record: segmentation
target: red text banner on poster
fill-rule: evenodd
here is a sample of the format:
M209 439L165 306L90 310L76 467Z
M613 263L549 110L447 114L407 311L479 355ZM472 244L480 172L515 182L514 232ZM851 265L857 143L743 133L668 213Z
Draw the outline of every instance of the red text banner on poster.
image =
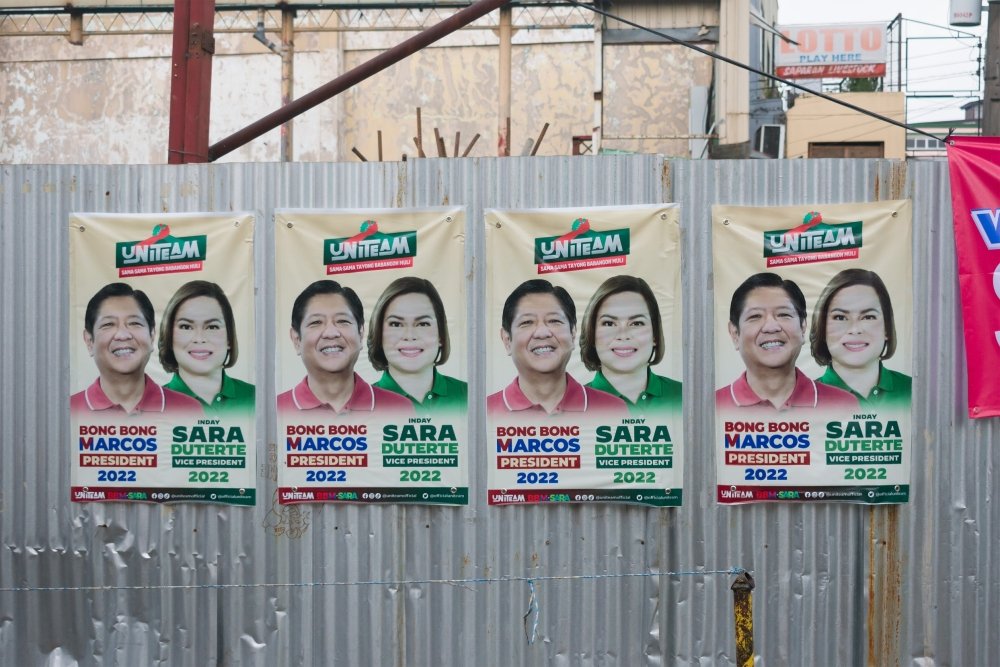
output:
M954 137L947 142L960 290L961 294L968 377L968 405L970 418L1000 417L1000 382L995 372L1000 365L1000 169L1000 137Z

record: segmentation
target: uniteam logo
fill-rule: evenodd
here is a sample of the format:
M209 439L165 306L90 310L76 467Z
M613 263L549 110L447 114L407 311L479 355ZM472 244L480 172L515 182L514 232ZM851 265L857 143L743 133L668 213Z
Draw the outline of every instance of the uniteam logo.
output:
M315 493L310 491L286 490L282 490L281 495L281 502L308 501L315 500Z
M822 214L812 211L805 215L802 224L792 229L765 231L763 237L763 253L768 267L797 264L853 259L857 259L862 245L862 220L837 224L823 222Z
M536 238L534 244L534 260L539 274L600 268L625 265L630 251L630 233L628 229L617 229L605 231L592 230L590 221L584 218L578 218L572 222L570 231L560 236Z
M207 251L207 239L205 235L200 235L185 237L175 237L171 235L169 225L159 224L153 228L151 236L141 241L123 242L116 243L116 266L120 277L201 271Z
M414 258L417 254L417 235L415 231L409 231L398 233L383 233L379 231L377 221L367 220L361 224L359 234L346 238L328 239L324 241L324 264L327 268L327 274L333 274L412 267Z

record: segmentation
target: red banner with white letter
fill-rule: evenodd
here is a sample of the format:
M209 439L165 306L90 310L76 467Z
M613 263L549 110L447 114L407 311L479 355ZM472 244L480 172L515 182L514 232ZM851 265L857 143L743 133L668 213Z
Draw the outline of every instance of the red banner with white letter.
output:
M967 358L969 415L973 418L1000 416L1000 380L996 374L1000 364L1000 165L1000 137L952 137L948 142L948 151L954 222Z

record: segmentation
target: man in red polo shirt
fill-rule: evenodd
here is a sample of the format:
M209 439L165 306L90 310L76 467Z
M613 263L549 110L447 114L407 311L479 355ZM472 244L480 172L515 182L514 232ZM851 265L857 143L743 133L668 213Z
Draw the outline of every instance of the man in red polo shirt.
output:
M812 380L795 366L805 339L806 325L806 304L804 295L796 283L773 273L763 272L751 276L738 287L732 297L728 327L731 338L746 367L746 371L731 384L716 391L716 403L718 409L749 408L778 411L800 408L854 410L860 408L857 399L850 393Z
M362 303L354 290L331 280L320 280L313 283L300 293L293 304L290 337L306 368L307 375L298 385L276 397L279 412L310 411L326 411L338 414L384 411L405 415L415 413L411 401L403 396L366 383L354 370L362 345L364 316Z
M563 413L600 412L605 414L627 416L627 407L623 400L608 393L582 385L565 371L575 346L576 322L576 306L564 288L553 286L548 280L534 279L520 284L506 299L502 314L501 339L519 374L506 388L487 397L487 412L492 415L510 413L558 415Z
M73 412L100 412L110 415L118 411L132 416L144 413L184 413L201 414L203 410L198 400L158 385L144 372L153 349L154 309L147 295L125 283L107 284L89 300L85 313L84 341L99 371L99 377L86 389L71 396L70 407Z

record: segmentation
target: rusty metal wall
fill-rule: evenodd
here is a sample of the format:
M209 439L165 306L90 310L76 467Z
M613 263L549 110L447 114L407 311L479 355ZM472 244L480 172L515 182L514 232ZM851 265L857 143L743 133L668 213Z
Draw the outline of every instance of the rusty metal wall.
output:
M1000 651L1000 588L990 574L1000 563L1000 510L995 505L998 420L971 421L965 416L964 363L946 164L942 161L903 163L876 160L668 161L652 155L576 158L430 160L377 164L236 164L188 166L0 166L0 379L0 664L5 665L722 665L735 663L731 575L688 573L743 567L753 572L757 665L988 665ZM634 204L677 200L682 205L686 430L685 505L670 509L600 506L486 507L484 462L474 454L470 507L277 506L270 454L276 424L272 409L259 416L259 507L249 508L70 503L66 454L68 362L67 217L70 211L159 212L257 210L258 341L268 341L273 327L272 220L276 207L397 207L460 204L468 206L471 340L486 336L482 301L483 208ZM714 503L712 434L712 350L704 345L713 324L709 207L714 203L749 205L816 204L900 198L914 199L915 376L912 502L900 507L762 505L721 507ZM539 640L526 643L523 619L529 600L528 584L499 577L554 577L536 583ZM273 349L261 344L256 357L264 395L274 395ZM472 345L471 392L481 396L484 361ZM474 433L485 429L482 409L473 414Z

